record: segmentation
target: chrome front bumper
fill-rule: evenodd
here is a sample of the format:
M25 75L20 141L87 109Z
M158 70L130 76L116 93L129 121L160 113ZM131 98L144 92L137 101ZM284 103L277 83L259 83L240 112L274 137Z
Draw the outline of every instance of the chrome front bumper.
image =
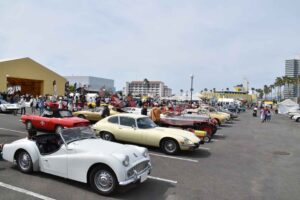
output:
M136 182L140 181L141 177L146 174L147 175L149 175L151 172L152 166L150 162L148 166L146 169L139 173L138 172L134 170L134 175L127 180L119 182L119 185L124 186L128 185L132 183L136 183Z

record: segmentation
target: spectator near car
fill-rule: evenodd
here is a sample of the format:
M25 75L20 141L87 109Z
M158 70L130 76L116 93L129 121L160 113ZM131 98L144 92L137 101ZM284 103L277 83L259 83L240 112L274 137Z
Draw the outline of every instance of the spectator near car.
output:
M150 113L150 116L153 122L154 121L158 126L160 123L160 118L161 110L158 105L159 104L155 103L153 108L152 109Z

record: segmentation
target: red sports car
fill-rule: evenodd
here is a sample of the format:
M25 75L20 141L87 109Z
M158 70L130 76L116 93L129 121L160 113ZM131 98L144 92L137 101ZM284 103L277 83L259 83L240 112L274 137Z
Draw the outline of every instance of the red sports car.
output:
M55 131L53 132L58 133L64 128L68 128L82 126L86 126L90 125L88 120L76 117L73 117L72 113L68 110L56 110L52 111L46 110L45 111L41 116L31 115L23 115L21 116L21 120L26 126L26 130L36 129L48 131Z

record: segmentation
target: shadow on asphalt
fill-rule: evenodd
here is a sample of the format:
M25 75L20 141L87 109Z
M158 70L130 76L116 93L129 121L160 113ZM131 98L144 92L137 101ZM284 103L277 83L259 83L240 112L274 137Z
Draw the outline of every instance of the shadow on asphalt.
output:
M167 192L170 187L175 187L175 185L170 183L160 181L156 180L148 179L148 180L141 184L137 183L131 184L127 186L123 186L118 188L116 192L116 193L109 197L111 197L121 199L165 199L165 198L164 194ZM41 172L35 172L31 174L28 176L33 176L38 177L42 179L47 179L53 181L57 181L68 185L76 188L85 190L89 192L97 194L97 193L93 191L91 187L87 184L64 178L49 174ZM18 173L22 173L17 169L17 166L12 166L11 169L17 171ZM99 198L101 198L101 195L99 195ZM0 170L4 170L2 169L0 168Z
M148 179L147 181L141 184L134 184L124 187L119 188L119 192L112 196L120 199L147 199L151 200L156 199L166 199L165 195L170 188L175 187L175 185L170 183L154 180Z
M226 127L232 127L232 125L230 124L225 124L221 125L221 128L226 128L224 127L228 128Z
M198 149L194 151L182 151L175 155L171 155L165 154L157 148L149 147L148 148L150 152L148 153L154 153L161 154L163 156L167 156L178 157L176 156L183 158L191 159L191 158L195 159L196 158L206 158L212 155L211 154L209 151L209 150L202 149ZM200 147L207 147L204 145L200 145Z
M227 136L223 135L214 135L212 139L224 140L228 137ZM211 142L213 142L212 140Z

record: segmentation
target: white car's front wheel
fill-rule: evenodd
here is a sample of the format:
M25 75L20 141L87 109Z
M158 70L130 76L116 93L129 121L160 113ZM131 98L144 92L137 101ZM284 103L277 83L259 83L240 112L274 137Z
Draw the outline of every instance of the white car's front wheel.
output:
M103 166L97 166L91 171L89 179L91 186L96 192L102 195L110 195L115 192L116 189L118 184L117 183L117 179L115 175L112 170L107 167Z
M28 173L32 172L33 168L32 160L31 157L28 152L24 151L22 151L18 153L16 157L17 165L20 171L24 173Z

